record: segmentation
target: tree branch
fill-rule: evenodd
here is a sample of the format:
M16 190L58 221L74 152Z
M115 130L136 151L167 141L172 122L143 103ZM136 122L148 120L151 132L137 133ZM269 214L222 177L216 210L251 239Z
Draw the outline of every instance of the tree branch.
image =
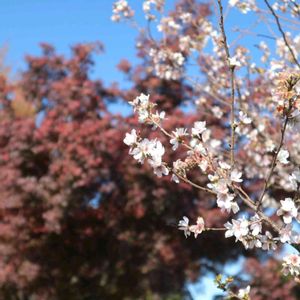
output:
M277 24L278 29L280 32L283 38L285 44L289 50L290 53L296 65L300 68L300 64L297 59L295 54L289 43L283 30L281 26L279 18L272 7L268 1L269 0L264 0L264 1L266 4L271 13L274 17Z
M235 134L235 117L234 113L235 99L235 91L234 74L234 70L235 66L231 65L230 62L230 55L228 46L227 41L227 39L224 27L223 7L221 1L222 0L217 0L219 8L219 13L220 15L219 20L219 24L222 36L223 41L222 41L226 55L227 64L228 64L230 71L231 93L231 116L230 114L231 131L230 153L231 166L233 167L234 166L234 162Z
M259 210L263 200L263 198L266 192L272 176L275 168L278 155L282 147L284 142L284 138L288 122L289 118L289 115L287 114L285 119L283 127L281 131L281 136L280 143L273 158L270 170L268 175L265 181L264 187L262 192L259 198L257 205L256 211L258 211Z

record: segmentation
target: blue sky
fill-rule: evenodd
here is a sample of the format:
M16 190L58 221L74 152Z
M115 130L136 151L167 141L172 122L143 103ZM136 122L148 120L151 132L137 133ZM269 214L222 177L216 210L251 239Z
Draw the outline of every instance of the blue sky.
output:
M126 57L130 60L134 60L134 44L135 32L127 27L119 24L115 24L110 21L112 0L13 0L1 0L1 7L0 30L0 45L8 44L9 48L7 63L12 66L14 70L19 70L24 67L24 54L39 54L39 42L47 42L54 45L60 53L69 53L69 47L74 44L80 42L90 42L98 40L102 41L105 45L105 54L97 59L97 67L95 70L96 75L103 78L105 77L105 82L120 81L124 78L115 68L116 64L122 57Z
M112 23L110 19L113 0L19 0L1 0L0 37L0 45L8 44L9 48L9 52L7 60L8 64L12 66L15 71L24 68L24 54L39 54L39 42L47 42L54 45L60 53L69 53L69 47L78 42L89 42L99 40L103 42L105 46L105 54L97 59L97 68L95 68L95 75L101 77L108 83L114 81L122 82L124 76L118 72L115 67L117 63L120 59L125 57L131 61L136 61L134 47L134 43L136 32L124 24L120 24ZM250 26L249 20L246 16L233 12L234 16L228 19L227 28L234 26L240 28ZM141 0L133 0L129 1L135 10L137 10L137 17L139 21L143 21L143 17L141 13ZM257 52L253 42L246 42L246 46ZM168 6L172 6L175 0L167 0ZM263 26L259 26L260 31L264 30ZM233 34L228 30L229 35Z

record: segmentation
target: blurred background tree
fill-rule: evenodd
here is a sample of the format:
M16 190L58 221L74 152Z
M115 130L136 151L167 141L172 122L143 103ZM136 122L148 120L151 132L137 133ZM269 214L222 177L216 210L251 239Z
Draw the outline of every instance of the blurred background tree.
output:
M184 294L186 279L195 280L208 270L218 270L223 262L238 257L238 249L218 234L205 236L201 241L187 240L176 230L176 223L182 212L195 216L201 212L212 224L225 223L225 217L216 209L210 210L195 200L203 195L185 184L175 185L167 180L157 180L146 167L138 167L127 157L128 151L122 141L129 122L136 126L137 120L132 117L124 118L120 115L112 115L107 108L110 102L124 94L117 89L104 87L100 81L89 79L89 72L92 62L91 51L99 45L81 45L75 46L69 59L56 54L52 47L44 44L42 57L27 57L28 67L17 83L9 84L3 75L1 79L1 122L0 131L1 151L1 222L0 226L1 276L2 296L6 299L26 299L34 296L40 299L125 299L179 297ZM162 82L155 77L137 81L140 85L127 93L139 93L139 87L144 85L162 92L155 96L165 103L169 110L174 110L174 118L170 119L170 125L192 122L195 116L190 115L184 116L183 112L177 107L186 87L181 82Z

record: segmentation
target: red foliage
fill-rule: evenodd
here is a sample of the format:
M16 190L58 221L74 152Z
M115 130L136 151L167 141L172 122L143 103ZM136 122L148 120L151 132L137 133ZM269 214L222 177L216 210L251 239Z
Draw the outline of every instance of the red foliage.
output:
M56 54L51 46L43 44L43 55L39 57L28 57L28 70L21 75L20 81L13 85L8 84L4 78L0 78L0 178L0 295L1 299L27 299L33 296L42 299L143 299L148 295L157 295L160 299L169 294L183 295L186 279L194 280L211 268L213 261L215 269L219 269L223 263L240 255L242 251L238 245L232 246L232 240L225 240L222 233L205 233L199 240L187 239L173 226L185 214L195 219L201 213L209 226L224 224L227 216L210 205L207 196L185 184L176 185L167 178L158 180L147 166L138 166L128 155L128 150L122 142L129 125L138 126L137 118L113 116L106 107L112 99L118 98L130 99L141 92L151 92L153 99L166 109L173 112L166 126L177 126L192 123L196 116L184 114L178 107L186 93L192 93L191 88L180 82L160 80L154 77L143 78L137 69L132 75L134 88L126 93L113 88L105 88L101 82L90 78L89 72L93 62L91 52L95 45L79 45L73 48L73 55L68 59ZM129 64L123 62L119 67L127 72L133 72ZM173 153L168 153L170 160Z

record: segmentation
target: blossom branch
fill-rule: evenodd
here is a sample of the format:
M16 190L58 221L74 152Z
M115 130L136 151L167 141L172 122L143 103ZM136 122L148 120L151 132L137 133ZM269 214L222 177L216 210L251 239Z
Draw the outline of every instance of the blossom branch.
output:
M227 39L224 27L223 7L221 1L222 0L217 0L219 8L219 24L222 36L223 41L222 41L226 55L227 62L230 70L231 93L231 114L230 118L231 128L231 136L230 151L230 155L231 165L233 168L234 164L234 158L235 130L235 117L234 113L235 99L235 92L234 73L235 65L231 63L231 59L227 42Z
M257 213L261 218L264 221L268 224L278 233L279 233L280 229L276 224L261 211L260 210L256 211L257 209L256 205L255 204L246 192L240 187L235 185L234 187L238 192L239 195L243 201L246 205Z
M171 134L162 127L161 124L154 119L150 116L150 120L154 125L160 129L162 133L166 135L167 137L172 138L173 138L173 135ZM190 150L192 150L194 149L183 141L181 141L181 144L185 147Z
M297 59L295 54L289 43L283 30L280 23L279 18L272 7L268 1L269 0L264 0L264 1L268 7L268 8L273 16L274 16L278 29L280 32L283 38L285 44L289 50L290 53L296 65L300 68L300 64Z
M257 208L252 200L249 196L241 187L234 185L234 187L238 192L239 195L243 201L249 208L253 209L264 222L272 227L275 232L279 235L280 235L281 228L267 216L261 211L259 210L257 210ZM299 253L300 251L300 245L295 243L292 243L291 246L293 246Z
M210 227L205 227L204 231L225 231L228 229L224 227L218 227L214 228L216 227L208 228Z
M279 145L273 158L270 170L268 175L265 181L264 187L262 192L259 198L257 205L256 211L258 211L259 210L263 200L264 196L266 192L272 176L275 168L276 167L276 163L278 156L279 153L282 147L284 142L284 138L287 126L289 119L289 114L287 114L285 119L283 127L281 130L281 137Z
M216 195L216 192L213 191L207 188L200 186L197 184L193 182L186 177L185 177L174 171L172 171L176 176L186 183L187 183L196 188L203 191L207 192L211 194Z

